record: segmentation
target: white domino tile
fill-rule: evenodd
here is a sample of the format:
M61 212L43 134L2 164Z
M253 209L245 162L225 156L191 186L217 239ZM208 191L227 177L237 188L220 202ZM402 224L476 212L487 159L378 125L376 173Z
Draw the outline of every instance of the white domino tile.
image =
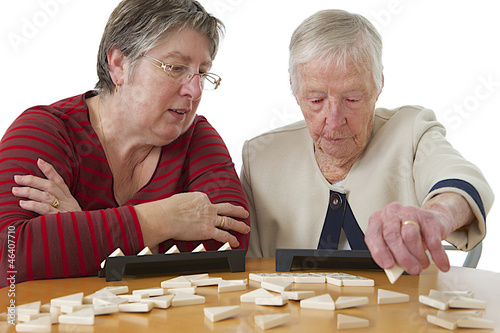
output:
M59 307L63 305L82 305L83 303L83 298L84 294L84 292L77 293L61 297L55 298L50 300L51 307Z
M205 252L206 250L203 244L202 243L200 244L194 249L193 250L192 252Z
M165 254L169 254L180 253L180 252L177 246L175 245L174 245L166 251Z
M494 329L495 325L494 321L487 319L475 317L466 317L457 320L457 327L462 328L469 328L488 329Z
M384 269L385 272L391 284L394 284L399 278L402 274L403 274L404 270L402 267L395 263L393 267L389 269Z
M204 308L204 316L212 322L215 322L227 319L235 316L240 313L241 309L242 308L238 305L234 306L228 306L212 307L208 307Z
M110 286L102 289L100 290L106 290L116 295L125 294L127 294L129 291L129 287L127 286Z
M91 308L94 306L91 304L84 304L80 305L62 305L60 308L62 314L73 313L82 310L86 308Z
M119 308L118 304L109 303L107 304L93 305L94 315L96 316L101 315L105 315L119 312Z
M241 295L240 298L240 302L249 303L255 303L255 299L259 297L271 297L275 295L271 293L265 289L261 288L260 288L258 289L257 289Z
M205 303L205 297L198 295L194 295L181 293L177 293L173 298L171 303L173 307L180 306L181 306L203 304Z
M361 328L365 328L369 326L369 320L353 316L346 315L342 314L338 314L337 317L337 329L348 329Z
M150 255L152 255L153 254L149 247L147 246L137 254L137 256Z
M118 298L121 298L126 300L130 303L136 303L140 302L144 299L146 299L150 297L146 294L139 294L133 295L129 294L125 294L123 295L117 295Z
M196 286L192 286L194 287L178 288L172 288L166 289L166 294L174 294L174 295L179 293L190 294L196 294L197 288Z
M124 254L120 248L118 248L114 250L108 257L113 257L124 256ZM104 268L106 261L106 259L104 259L101 263L101 268Z
M262 329L264 330L269 329L286 324L287 323L291 320L291 314L289 313L286 313L282 314L275 314L259 315L255 315L254 320L256 325Z
M205 277L207 278L202 278L195 280L191 281L192 285L195 286L201 287L204 286L213 286L218 285L221 280L222 282L222 278L218 277Z
M284 291L287 291L291 289L292 285L292 283L287 281L277 280L276 281L268 282L264 281L261 283L261 287L268 290L280 293Z
M451 297L448 304L450 308L474 309L485 309L486 307L486 302L484 301L468 297L460 296L453 296L455 297Z
M16 306L17 315L18 314L39 314L40 312L41 305L41 301L35 301L37 302L33 302Z
M165 295L163 296L153 297L146 300L147 301L152 302L154 308L166 309L170 307L173 299L174 295Z
M342 309L356 307L362 306L368 304L369 300L368 297L364 296L339 296L335 302L335 308L338 309Z
M227 242L221 246L218 250L219 251L223 251L232 250L231 246L230 246L229 242Z
M423 295L419 295L419 302L421 303L440 310L447 310L449 307L448 302L447 300L443 301L443 300L438 298L434 298L430 296Z
M247 286L246 281L244 280L221 280L218 284L218 293L246 290Z
M141 289L133 290L132 295L142 295L144 294L148 296L149 297L157 296L161 296L165 294L165 292L164 288L158 287L153 288Z
M309 274L310 273L305 273L301 274L299 273L293 276L293 282L296 283L324 283L327 281L326 280L325 276Z
M161 282L161 287L164 288L182 288L191 287L192 285L191 281L186 278L182 276L181 276L170 279Z
M86 325L93 325L94 323L94 312L92 307L88 307L81 310L77 311L73 313L60 315L58 320L60 324Z
M34 320L45 316L49 316L50 318L50 313L38 313L34 314L22 313L18 313L17 316L17 320L20 322L29 322Z
M142 302L122 304L118 305L119 311L122 312L145 313L149 312L153 309L153 305L154 306L152 301L148 301L144 300Z
M303 308L311 309L326 310L335 310L335 303L330 294L325 294L317 296L316 296L306 299L301 300L300 303L300 307Z
M290 300L301 301L299 300L310 298L315 296L315 292L313 291L283 291L285 292L281 292L281 295L285 296Z
M16 331L19 332L51 332L52 326L52 322L50 316L42 316L42 317L35 319L35 320L23 323L18 323L16 326Z
M287 304L288 302L288 298L287 296L279 295L280 296L264 297L258 297L254 300L256 305L269 306L283 306Z
M401 293L383 289L378 289L377 300L379 305L380 304L385 304L404 303L409 302L410 298L408 294Z
M449 330L455 330L457 327L457 321L450 318L439 317L436 315L429 315L431 314L427 315L427 320L428 322L440 327L445 328Z

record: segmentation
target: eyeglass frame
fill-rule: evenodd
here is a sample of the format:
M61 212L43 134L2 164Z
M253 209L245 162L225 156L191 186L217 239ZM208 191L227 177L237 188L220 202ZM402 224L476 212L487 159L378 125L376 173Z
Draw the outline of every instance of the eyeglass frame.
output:
M177 82L180 82L171 76L171 71L173 67L177 66L182 67L186 67L192 70L188 79L184 84L188 82L196 75L200 75L200 87L203 90L216 90L219 86L222 80L220 76L214 73L197 73L191 66L180 64L173 64L165 63L161 61L146 54L142 55L147 60L154 66L161 69L173 80ZM209 80L207 81L212 84L208 87L214 86L214 89L206 89L204 82L207 78L207 77L213 80L213 82Z

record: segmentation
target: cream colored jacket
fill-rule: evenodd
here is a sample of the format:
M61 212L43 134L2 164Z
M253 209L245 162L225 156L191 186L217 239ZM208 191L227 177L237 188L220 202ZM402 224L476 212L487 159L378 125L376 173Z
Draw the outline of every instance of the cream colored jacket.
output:
M420 206L438 193L453 192L463 195L469 203L477 219L471 226L454 231L447 240L462 250L469 251L484 238L486 232L485 217L492 205L494 198L492 191L478 168L466 160L445 140L445 128L438 123L432 111L418 106L406 106L394 110L376 109L373 129L370 141L363 153L353 166L341 186L332 185L324 178L315 160L312 141L304 120L266 133L245 142L243 149L243 163L241 179L250 207L251 229L248 256L274 257L276 248L316 249L320 237L328 206L330 190L345 193L357 221L363 231L367 228L370 215L392 202L398 202L404 205Z

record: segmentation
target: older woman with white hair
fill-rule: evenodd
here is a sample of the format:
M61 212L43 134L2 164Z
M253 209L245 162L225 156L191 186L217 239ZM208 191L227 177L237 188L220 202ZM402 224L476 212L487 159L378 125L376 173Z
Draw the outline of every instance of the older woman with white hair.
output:
M383 268L391 268L396 262L411 274L417 274L429 265L427 250L438 267L445 272L449 269L449 261L441 242L445 239L466 252L475 247L486 234L485 218L493 203L493 193L478 168L463 158L445 139L445 129L437 122L433 112L422 107L405 106L392 110L374 107L383 88L382 43L380 35L369 21L362 16L339 10L325 10L312 15L296 29L291 39L289 68L292 91L303 114L304 120L263 134L246 142L243 151L242 181L249 203L252 222L249 256L274 256L276 248L370 250L374 261Z
M215 250L228 241L232 247L247 249L249 232L247 204L230 156L222 139L205 118L196 114L203 90L217 88L222 80L210 71L223 30L222 22L208 13L198 2L191 0L123 0L110 16L101 41L98 58L98 81L96 89L46 106L36 106L22 113L9 129L0 144L0 245L1 253L0 286L6 283L10 255L11 243L15 245L16 282L34 279L95 275L102 260L118 247L127 255L135 255L147 246L158 254L177 244L181 252L192 250L202 242L207 250Z

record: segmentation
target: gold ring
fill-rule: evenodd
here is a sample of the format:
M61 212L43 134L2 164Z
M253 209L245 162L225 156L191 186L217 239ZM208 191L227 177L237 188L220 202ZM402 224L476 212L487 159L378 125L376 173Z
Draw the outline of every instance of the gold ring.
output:
M409 220L404 222L403 221L402 226L409 225L413 225L417 227L419 230L420 228L420 227L418 223L414 221Z
M60 204L59 200L55 197L54 196L54 200L52 204L51 205L52 207L56 209L58 208Z
M223 216L221 224L220 223L219 228L223 228L225 224L225 218L227 217Z

